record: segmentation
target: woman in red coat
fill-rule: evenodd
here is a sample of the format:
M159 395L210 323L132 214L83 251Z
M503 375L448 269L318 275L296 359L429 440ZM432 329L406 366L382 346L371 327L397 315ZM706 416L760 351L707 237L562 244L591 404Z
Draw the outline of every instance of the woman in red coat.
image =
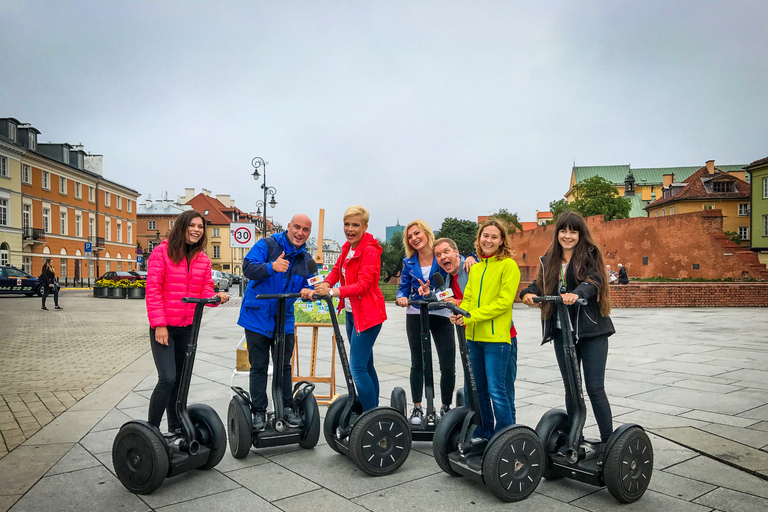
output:
M148 422L159 428L164 409L168 414L168 429L171 434L182 428L176 412L174 398L178 392L184 357L191 335L195 304L183 304L180 298L187 297L203 298L214 296L214 290L210 260L204 251L206 244L205 220L200 213L190 210L179 215L168 238L152 251L148 263L148 272L146 284L146 303L150 325L151 349L158 373L158 382L150 398ZM228 300L228 294L219 292L222 304Z
M386 318L385 301L379 286L382 248L374 237L367 232L369 213L363 206L355 205L347 209L344 215L344 230L347 240L342 249L341 254L332 270L322 283L315 285L316 292L321 295L329 294L342 298L339 308L346 307L346 329L351 348L350 353L350 367L361 405L364 411L377 407L379 395L379 382L374 366L372 349L376 339ZM332 286L339 281L341 286L333 290Z

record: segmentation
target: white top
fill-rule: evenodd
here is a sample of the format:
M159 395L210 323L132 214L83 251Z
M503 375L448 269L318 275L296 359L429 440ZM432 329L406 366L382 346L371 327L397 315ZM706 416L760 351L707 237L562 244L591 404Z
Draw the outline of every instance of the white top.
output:
M432 264L428 266L421 266L422 279L423 283L430 279L430 272L432 268ZM435 309L429 311L429 315L435 315L439 316L450 317L450 310L446 309ZM419 314L421 310L417 307L413 306L409 306L406 311L406 314Z

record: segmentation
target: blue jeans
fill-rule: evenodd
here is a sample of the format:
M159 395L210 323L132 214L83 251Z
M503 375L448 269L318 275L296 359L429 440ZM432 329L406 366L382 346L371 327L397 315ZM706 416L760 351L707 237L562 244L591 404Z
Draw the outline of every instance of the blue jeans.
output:
M511 339L511 348L506 373L505 381L509 403L510 403L512 424L516 424L515 392L515 388L514 384L516 379L517 367L517 338L516 336ZM465 375L464 389L465 405L469 405L468 385Z
M355 331L353 313L346 311L346 329L350 345L350 367L359 400L364 412L378 406L379 398L379 381L374 367L373 346L381 329L381 324L372 327L359 333Z
M511 349L511 344L494 342L478 342L467 340L472 368L476 380L482 423L475 431L475 436L489 438L496 432L513 424L511 407L507 393L506 381Z

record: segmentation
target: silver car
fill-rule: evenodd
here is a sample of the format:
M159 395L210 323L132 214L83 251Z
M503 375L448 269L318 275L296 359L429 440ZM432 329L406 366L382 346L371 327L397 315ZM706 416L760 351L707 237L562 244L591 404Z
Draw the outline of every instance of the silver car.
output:
M217 270L212 270L212 277L214 284L218 286L219 291L227 292L229 290L230 284L229 278L222 272Z

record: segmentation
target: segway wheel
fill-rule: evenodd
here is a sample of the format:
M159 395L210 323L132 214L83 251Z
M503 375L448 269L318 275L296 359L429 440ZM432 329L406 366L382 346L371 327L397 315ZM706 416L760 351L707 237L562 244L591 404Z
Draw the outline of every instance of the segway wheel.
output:
M342 453L336 443L335 433L340 423L340 416L349 398L349 395L342 395L335 400L328 408L323 426L323 432L327 443L332 449L338 453ZM356 412L361 413L362 409L359 402L352 406L352 412Z
M570 429L570 423L566 412L560 409L553 409L548 411L543 415L536 428L536 433L545 451L545 466L543 472L543 477L548 480L557 480L563 477L552 470L550 455L556 451L567 442L567 436Z
M301 407L303 415L302 417L304 425L299 444L303 449L310 449L316 447L320 434L320 417L317 402L313 394L309 393L302 401Z
M531 495L541 481L545 460L543 449L538 437L531 428L520 425L515 425L498 436L488 448L483 461L483 475L487 486L496 497L505 502L513 502L520 501Z
M653 450L651 442L646 433L641 427L635 426L629 428L618 437L611 447L605 457L605 467L604 478L606 486L613 497L621 503L632 503L638 500L645 492L650 482L653 468Z
M460 388L456 391L456 407L461 407L465 405L466 404L465 400L464 387Z
M449 454L457 450L463 423L466 416L470 411L467 407L458 407L449 411L441 420L438 424L433 437L433 455L439 467L448 474L454 476L461 476L461 474L453 470L448 459Z
M197 469L208 470L216 466L222 459L226 451L227 439L227 432L219 416L213 408L205 404L193 404L188 407L189 415L195 429L195 436L200 445L207 447L211 452L207 462Z
M139 423L130 422L124 425L118 433L113 443L112 452L113 465L117 476L121 483L131 492L138 494L149 494L158 489L166 477L169 469L169 459L165 444L149 426Z
M406 460L410 452L412 439L410 428L406 419L402 414L389 408L382 408L370 411L363 415L355 424L350 435L350 457L360 469L372 476L381 476L390 474L399 468Z
M253 438L253 422L249 406L240 396L234 396L229 403L227 420L228 428L228 436L230 451L234 458L239 459L245 458L249 453Z
M407 402L405 390L401 387L395 387L391 394L391 407L400 412L405 418L407 411Z

